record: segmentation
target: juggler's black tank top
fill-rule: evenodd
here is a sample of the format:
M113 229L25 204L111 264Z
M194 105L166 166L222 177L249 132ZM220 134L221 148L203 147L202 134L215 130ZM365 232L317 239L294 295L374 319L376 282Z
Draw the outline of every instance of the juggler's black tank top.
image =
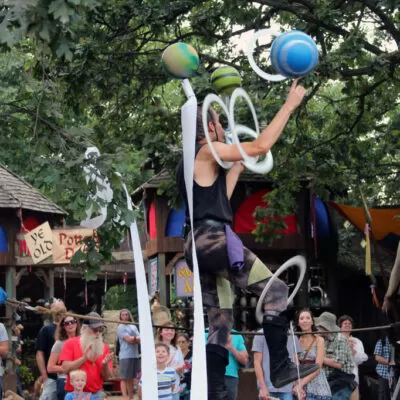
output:
M224 169L220 166L217 178L211 186L204 187L197 184L195 179L193 183L193 212L194 222L209 219L224 222L231 224L232 222L232 209L227 195L226 178L226 174ZM189 212L187 204L186 188L184 180L184 167L183 156L178 166L176 175L176 179L179 191L186 204L186 222L189 223ZM195 153L195 158L197 155L200 150L205 144L196 144Z

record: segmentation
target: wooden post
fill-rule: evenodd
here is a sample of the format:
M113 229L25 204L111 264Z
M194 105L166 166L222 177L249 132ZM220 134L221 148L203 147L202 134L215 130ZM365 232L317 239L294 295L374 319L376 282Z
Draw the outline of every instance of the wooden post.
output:
M52 268L48 270L49 276L49 289L48 287L49 294L49 298L53 298L55 296L54 291L54 269Z
M160 252L157 256L158 260L158 284L160 296L160 304L166 306L167 306L168 296L167 286L165 258L165 254Z
M8 323L6 327L9 340L9 352L6 363L5 373L3 379L3 391L11 390L15 393L17 389L17 385L15 367L13 360L15 354L13 354L12 332L13 314L13 308L9 306L6 306L6 314ZM9 298L16 298L16 266L9 266L6 271L6 291Z

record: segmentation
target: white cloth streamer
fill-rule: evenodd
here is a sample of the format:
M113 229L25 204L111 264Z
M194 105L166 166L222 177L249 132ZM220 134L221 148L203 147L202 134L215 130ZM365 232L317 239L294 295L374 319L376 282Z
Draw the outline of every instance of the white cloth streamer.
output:
M142 350L141 364L142 396L143 400L153 400L158 398L157 366L155 352L155 346L152 325L151 315L145 270L137 225L135 220L130 226L130 232L134 258L138 308L140 337ZM127 201L127 208L132 211L133 210L131 198L125 185L123 182L123 188L125 192Z
M88 197L95 202L98 202L100 207L100 215L91 219L93 208L91 205L86 211L86 220L81 221L80 225L89 229L98 229L105 221L107 217L107 212L108 204L113 200L113 191L107 178L102 177L99 170L92 164L88 164L90 165L83 167L87 183L94 181L96 182L96 194ZM85 153L85 157L87 160L90 156L96 159L101 155L97 147L88 147Z
M208 395L207 382L206 356L205 347L205 333L203 313L203 305L201 291L199 272L193 229L191 231L193 245L192 251L194 282L194 334L193 345L192 380L190 400L207 400ZM193 184L196 135L197 101L188 79L182 81L183 89L188 99L181 109L183 151L184 175L187 197L189 214L191 227L193 227Z

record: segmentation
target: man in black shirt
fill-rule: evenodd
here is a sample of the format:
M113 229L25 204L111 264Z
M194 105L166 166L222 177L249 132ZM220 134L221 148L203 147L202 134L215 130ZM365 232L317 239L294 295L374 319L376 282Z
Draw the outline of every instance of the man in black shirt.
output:
M39 332L36 343L36 360L43 382L43 391L39 400L57 400L57 389L56 384L57 374L47 374L47 365L50 354L55 341L55 333L57 325L60 319L58 316L55 316L52 323L43 326ZM51 306L52 311L61 313L65 313L66 309L64 303L61 301L54 301Z
M207 113L207 128L216 152L222 161L234 162L233 166L227 173L219 166L205 137L201 107L197 112L197 124L193 190L193 203L194 237L199 268L203 300L208 312L209 332L206 349L209 399L218 400L226 399L227 394L224 381L225 369L228 360L227 341L233 322L231 284L260 295L272 273L251 251L238 244L230 227L232 222L232 211L229 201L243 168L241 163L242 157L236 145L229 145L224 142L225 133L217 113L211 109ZM289 359L286 345L288 328L286 319L280 315L287 307L288 287L277 278L272 285L264 300L264 315L263 328L270 352L270 369L271 379L275 387L282 387L298 378L297 368ZM267 153L280 136L293 111L299 106L306 92L295 80L290 89L286 102L269 125L262 132L255 141L242 143L243 148L249 157L259 156ZM187 206L187 199L184 178L184 164L182 159L177 172L177 184ZM241 266L234 265L227 255L232 244L234 252L239 248L243 250ZM192 268L192 234L187 234L185 242L185 255L188 265ZM300 366L300 378L308 375L320 367L313 365Z

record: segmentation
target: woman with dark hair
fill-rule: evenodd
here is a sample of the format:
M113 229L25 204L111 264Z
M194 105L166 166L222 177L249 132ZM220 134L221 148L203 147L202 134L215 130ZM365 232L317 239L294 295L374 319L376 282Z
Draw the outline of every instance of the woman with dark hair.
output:
M156 342L161 342L165 343L169 346L170 352L170 356L168 361L167 366L175 369L176 373L174 390L173 395L173 400L179 400L180 394L180 374L182 374L184 370L184 360L182 352L179 346L177 346L177 337L175 327L177 326L172 322L168 321L162 324L163 327L158 328L156 336Z
M188 335L184 333L177 334L177 343L181 350L183 355L185 364L183 373L183 377L181 378L180 387L181 392L180 395L180 400L189 400L190 396L191 382L192 355L192 351L190 348L190 339Z
M312 400L327 400L331 399L331 391L326 377L322 367L325 354L325 347L324 340L321 336L317 335L317 330L312 313L307 307L298 312L296 322L298 329L304 334L300 336L299 340L301 353L299 355L299 364L316 364L320 366L320 369L313 373L299 380L294 386L293 391L294 395L298 395L299 392L302 396L301 399Z
M48 373L57 373L57 378L56 382L57 386L57 396L58 400L64 400L66 393L65 388L65 384L67 376L63 373L61 365L58 364L58 359L64 344L67 339L80 335L80 326L78 320L71 316L65 315L61 320L56 329L55 336L56 341L53 346L51 350L50 356L48 361L47 368Z

